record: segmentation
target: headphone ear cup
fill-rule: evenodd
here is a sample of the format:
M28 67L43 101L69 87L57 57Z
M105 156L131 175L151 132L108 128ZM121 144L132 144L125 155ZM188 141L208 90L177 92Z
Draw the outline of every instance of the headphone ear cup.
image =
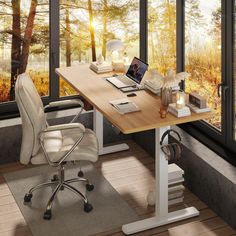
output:
M176 157L177 161L180 157L181 153L179 148L179 144L177 143L175 143L175 147Z
M175 151L176 155L176 159L180 159L182 151L182 148L180 143L174 143Z
M174 143L172 143L168 145L168 147L170 151L170 160L175 160L176 152L175 153L175 148L173 144Z
M170 160L171 156L171 154L170 150L169 145L165 145L161 147L161 149L165 155L167 160Z
M183 147L181 143L180 142L176 144L178 144L179 156L180 159L182 154L183 148Z

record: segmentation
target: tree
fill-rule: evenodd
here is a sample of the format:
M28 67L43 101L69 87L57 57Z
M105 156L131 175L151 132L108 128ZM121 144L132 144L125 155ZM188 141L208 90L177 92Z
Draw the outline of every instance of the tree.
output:
M212 33L214 34L214 38L217 42L215 43L220 44L221 40L221 16L222 10L221 12L221 7L220 7L218 8L214 11L212 13L212 22L214 26L212 29Z
M96 51L95 36L94 28L93 17L92 5L91 0L88 0L88 4L89 18L89 29L91 38L91 42L92 56L92 61L96 61Z
M102 41L102 54L105 60L106 58L106 51L107 35L107 21L108 9L107 0L104 0L103 2L104 6L103 11L103 34L102 38L103 36Z
M10 100L13 100L14 98L14 92L16 76L19 72L20 63L21 53L21 41L22 43L21 34L21 12L20 5L21 1L19 0L12 0L11 5L12 3L12 28L11 35L12 33L11 53L11 79L10 96Z
M31 0L31 3L26 25L24 35L25 36L21 37L21 10L20 6L21 2L20 0L12 0L12 32L11 30L12 38L11 61L12 66L11 67L11 79L10 96L10 100L14 100L15 96L15 91L14 93L16 77L19 73L24 73L26 70L28 62L29 52L31 42L34 23L35 16L36 14L37 0Z
M65 32L66 44L66 64L67 66L71 66L71 30L70 21L69 14L70 16L69 10L67 7L66 12L66 28Z
M29 14L27 20L27 22L24 35L22 42L22 48L20 62L20 68L19 72L23 74L26 70L28 62L30 45L31 45L31 41L33 32L34 22L36 13L36 9L38 2L38 0L31 0L31 2Z

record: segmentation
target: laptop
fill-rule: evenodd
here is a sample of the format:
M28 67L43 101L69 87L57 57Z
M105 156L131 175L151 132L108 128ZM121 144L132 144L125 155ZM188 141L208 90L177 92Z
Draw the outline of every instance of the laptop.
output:
M148 64L144 62L136 57L135 56L131 63L127 72L125 75L113 76L105 79L119 89L125 88L128 87L139 87L139 86L148 67Z

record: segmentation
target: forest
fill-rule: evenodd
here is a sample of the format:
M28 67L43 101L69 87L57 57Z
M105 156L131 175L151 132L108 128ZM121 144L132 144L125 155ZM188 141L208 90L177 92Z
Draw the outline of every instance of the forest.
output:
M60 66L68 66L95 60L99 54L109 59L110 54L106 50L106 42L112 39L121 39L125 46L121 55L128 55L130 60L135 56L139 56L139 0L60 0L60 32L58 32L60 39ZM0 0L0 102L6 102L14 100L14 87L16 78L19 73L28 72L31 76L41 96L49 96L49 47L50 43L49 28L49 0ZM220 100L217 96L217 86L221 79L221 52L220 48L221 42L221 10L219 1L212 0L207 2L202 0L186 0L185 15L185 70L192 74L186 82L186 91L188 92L196 90L203 95L208 97L208 102L217 114L209 122L220 130L221 120L221 105ZM176 0L148 0L148 62L151 68L155 68L161 73L165 73L168 68L176 69ZM62 80L60 80L60 96L75 94L74 90Z

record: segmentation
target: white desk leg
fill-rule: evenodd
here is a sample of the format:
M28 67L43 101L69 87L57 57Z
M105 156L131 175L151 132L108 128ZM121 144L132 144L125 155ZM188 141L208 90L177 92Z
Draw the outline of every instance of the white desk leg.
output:
M98 110L94 108L93 121L93 126L94 132L95 132L98 139L99 145L99 155L101 155L116 152L127 150L129 149L129 147L126 143L114 145L104 147L103 144L103 116Z
M153 228L171 223L193 217L199 215L199 211L196 208L192 207L187 208L170 213L168 213L168 162L165 158L164 154L160 149L160 139L162 135L169 127L164 127L155 130L155 176L156 180L155 189L156 193L155 212L155 216L147 219L142 220L128 224L122 226L122 231L127 235L139 232Z

